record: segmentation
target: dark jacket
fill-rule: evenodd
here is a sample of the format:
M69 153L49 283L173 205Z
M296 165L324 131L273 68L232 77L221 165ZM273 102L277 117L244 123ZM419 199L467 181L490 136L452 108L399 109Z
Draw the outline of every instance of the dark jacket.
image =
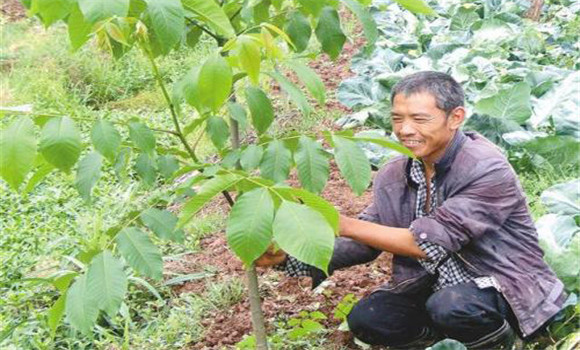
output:
M514 312L523 336L529 336L559 311L566 297L563 291L563 285L543 259L543 253L538 244L537 234L521 186L513 169L498 148L479 134L459 131L455 136L441 160L435 164L438 205L431 216L415 219L414 212L417 186L409 177L410 159L402 156L394 158L377 173L373 186L374 201L362 215L364 219L388 226L404 228L411 228L417 242L426 241L438 244L457 255L471 271L481 276L494 276L500 284L502 293ZM379 288L398 293L404 293L423 287L434 280L415 259L402 256L394 256L392 281ZM381 254L378 250L346 238L338 238L335 244L335 251L329 267L330 271L344 267L371 261Z

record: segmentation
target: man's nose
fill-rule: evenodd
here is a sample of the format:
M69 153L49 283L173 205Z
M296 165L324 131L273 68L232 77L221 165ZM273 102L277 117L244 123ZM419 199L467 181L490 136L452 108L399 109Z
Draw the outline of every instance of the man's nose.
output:
M415 133L415 129L413 123L408 121L403 121L400 126L400 131L398 132L402 135L409 136L407 135L412 135Z

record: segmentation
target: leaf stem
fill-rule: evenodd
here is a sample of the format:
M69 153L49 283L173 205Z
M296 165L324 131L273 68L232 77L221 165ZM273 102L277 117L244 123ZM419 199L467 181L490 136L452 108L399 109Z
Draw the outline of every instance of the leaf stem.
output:
M204 32L211 36L213 38L219 43L223 41L224 39L216 34L212 32L203 26L201 25L196 21L190 18L186 18L189 23L199 28Z
M174 104L168 93L159 70L152 53L146 46L142 41L141 46L149 60L151 64L153 71L155 77L161 89L170 111L173 123L175 127L175 135L179 138L189 154L192 159L195 163L199 163L199 160L196 155L194 151L190 146L182 133L177 114L175 108Z

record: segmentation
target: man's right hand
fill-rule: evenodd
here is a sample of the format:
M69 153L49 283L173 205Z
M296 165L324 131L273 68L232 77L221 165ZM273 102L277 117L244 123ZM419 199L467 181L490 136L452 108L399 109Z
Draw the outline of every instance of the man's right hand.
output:
M286 259L287 255L283 250L279 249L275 251L274 245L271 245L264 254L257 259L254 263L257 266L264 267L268 267L280 264Z

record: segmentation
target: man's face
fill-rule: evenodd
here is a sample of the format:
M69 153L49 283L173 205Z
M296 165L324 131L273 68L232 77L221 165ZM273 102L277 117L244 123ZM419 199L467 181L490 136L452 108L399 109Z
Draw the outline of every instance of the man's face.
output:
M404 146L410 149L415 156L428 163L433 163L439 159L444 153L445 149L464 119L465 111L463 107L458 107L447 116L444 111L438 108L434 97L430 94L421 92L407 96L400 94L395 95L391 112L393 129L394 133Z

